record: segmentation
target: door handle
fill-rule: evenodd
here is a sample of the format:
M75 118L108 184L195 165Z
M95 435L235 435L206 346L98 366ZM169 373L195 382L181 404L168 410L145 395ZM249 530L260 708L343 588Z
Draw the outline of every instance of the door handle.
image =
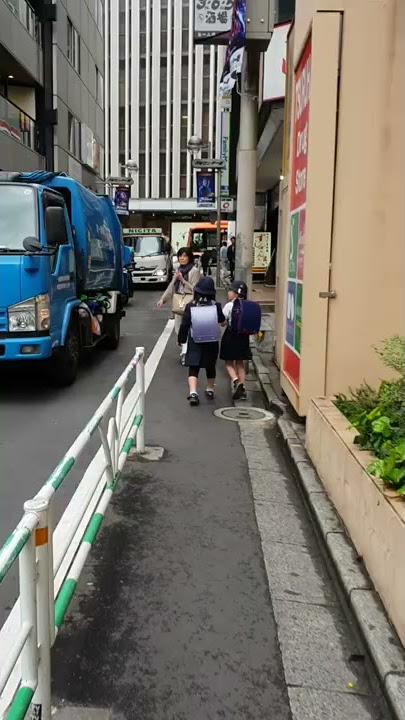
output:
M335 291L322 291L320 292L319 293L319 298L333 299L336 298L337 295Z

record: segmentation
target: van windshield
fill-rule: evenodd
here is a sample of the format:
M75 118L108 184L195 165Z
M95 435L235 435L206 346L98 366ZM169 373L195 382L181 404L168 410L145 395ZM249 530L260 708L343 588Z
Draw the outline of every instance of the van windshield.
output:
M138 257L144 257L148 256L159 255L164 252L164 247L163 238L158 236L149 236L138 236L134 241L134 255Z
M31 187L15 185L0 184L0 251L11 251L15 250L19 251L23 250L23 240L28 237L38 238L36 203L35 201L36 197L35 190Z

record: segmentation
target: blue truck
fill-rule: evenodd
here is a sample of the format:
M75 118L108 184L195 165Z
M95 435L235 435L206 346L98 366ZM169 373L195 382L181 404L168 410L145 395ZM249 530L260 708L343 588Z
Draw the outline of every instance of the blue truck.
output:
M0 364L34 361L45 361L56 384L66 386L75 381L81 356L99 344L110 349L117 349L120 338L120 327L126 290L124 275L124 250L121 225L109 197L95 194L64 174L41 171L32 173L0 173Z

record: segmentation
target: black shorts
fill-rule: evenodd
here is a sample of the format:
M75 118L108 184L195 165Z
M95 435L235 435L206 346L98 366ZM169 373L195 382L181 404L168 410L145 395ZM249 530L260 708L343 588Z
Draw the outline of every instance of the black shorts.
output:
M216 369L215 364L211 366L208 366L205 368L206 374L207 379L215 379L216 377ZM202 369L198 366L190 366L189 369L189 377L197 377L198 379L200 369Z

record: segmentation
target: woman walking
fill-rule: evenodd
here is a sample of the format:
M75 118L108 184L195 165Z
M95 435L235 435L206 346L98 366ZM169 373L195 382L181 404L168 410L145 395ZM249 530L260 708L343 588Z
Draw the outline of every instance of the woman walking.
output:
M189 391L188 399L191 406L199 406L198 385L198 378L200 369L205 369L207 380L205 395L210 400L214 400L214 389L216 374L216 365L219 349L219 338L220 334L219 325L225 324L225 318L220 303L215 302L215 286L212 277L202 277L194 288L194 300L186 306L178 336L178 343L187 343L187 351L184 363L189 367L189 375L188 379Z
M177 256L179 263L179 267L171 282L158 302L156 307L160 308L171 299L172 301L172 308L175 313L175 333L177 338L182 319L182 314L186 305L186 300L190 301L192 297L187 298L186 295L193 296L194 288L200 277L200 271L194 264L194 257L190 248L183 247L178 250ZM182 344L180 356L183 365L187 349L187 342ZM184 306L181 308L182 301L184 301ZM174 307L176 299L177 308ZM178 296L184 296L179 299Z

